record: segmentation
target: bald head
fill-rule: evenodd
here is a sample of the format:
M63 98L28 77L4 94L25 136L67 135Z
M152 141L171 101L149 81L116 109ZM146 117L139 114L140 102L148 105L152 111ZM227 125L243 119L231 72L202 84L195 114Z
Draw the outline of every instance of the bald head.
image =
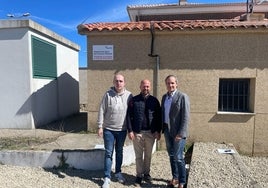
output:
M141 80L140 84L140 88L141 92L144 96L146 96L150 94L151 84L149 80L147 79L143 79L145 80Z

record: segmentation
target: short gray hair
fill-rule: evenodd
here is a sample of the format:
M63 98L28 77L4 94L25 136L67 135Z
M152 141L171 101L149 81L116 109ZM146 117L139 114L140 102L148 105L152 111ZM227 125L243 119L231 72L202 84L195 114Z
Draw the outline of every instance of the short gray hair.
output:
M177 76L173 75L168 75L165 79L165 84L167 80L172 77L175 78L175 81L178 85L178 80Z

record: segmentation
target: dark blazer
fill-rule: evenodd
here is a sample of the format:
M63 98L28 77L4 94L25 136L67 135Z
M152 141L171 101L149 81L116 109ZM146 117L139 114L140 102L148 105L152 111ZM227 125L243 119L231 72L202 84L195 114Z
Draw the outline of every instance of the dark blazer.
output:
M170 129L169 131L171 136L175 138L177 136L175 135L179 135L183 138L186 138L188 135L188 127L190 116L190 104L189 97L184 93L177 90L174 94L172 100L169 114L170 124ZM165 116L164 118L165 112L164 103L166 98L169 94L164 94L161 101L162 111L162 119L163 131L168 131L168 129L164 124Z

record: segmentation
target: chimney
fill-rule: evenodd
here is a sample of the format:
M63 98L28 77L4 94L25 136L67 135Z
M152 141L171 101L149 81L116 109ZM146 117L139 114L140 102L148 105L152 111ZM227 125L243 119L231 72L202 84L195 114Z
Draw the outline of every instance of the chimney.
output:
M242 21L256 21L254 22L259 21L263 21L265 18L265 14L263 13L246 13L241 15L239 20Z
M179 5L186 5L187 4L187 0L179 0Z

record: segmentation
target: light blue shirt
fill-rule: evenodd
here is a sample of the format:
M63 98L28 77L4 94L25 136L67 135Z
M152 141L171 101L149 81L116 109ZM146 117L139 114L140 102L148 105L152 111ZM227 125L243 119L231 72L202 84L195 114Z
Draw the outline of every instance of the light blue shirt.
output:
M171 92L169 96L168 94L166 98L165 99L164 106L165 112L164 119L164 123L168 124L168 128L170 129L170 127L169 114L172 101L173 96L176 91L176 90L172 92Z

